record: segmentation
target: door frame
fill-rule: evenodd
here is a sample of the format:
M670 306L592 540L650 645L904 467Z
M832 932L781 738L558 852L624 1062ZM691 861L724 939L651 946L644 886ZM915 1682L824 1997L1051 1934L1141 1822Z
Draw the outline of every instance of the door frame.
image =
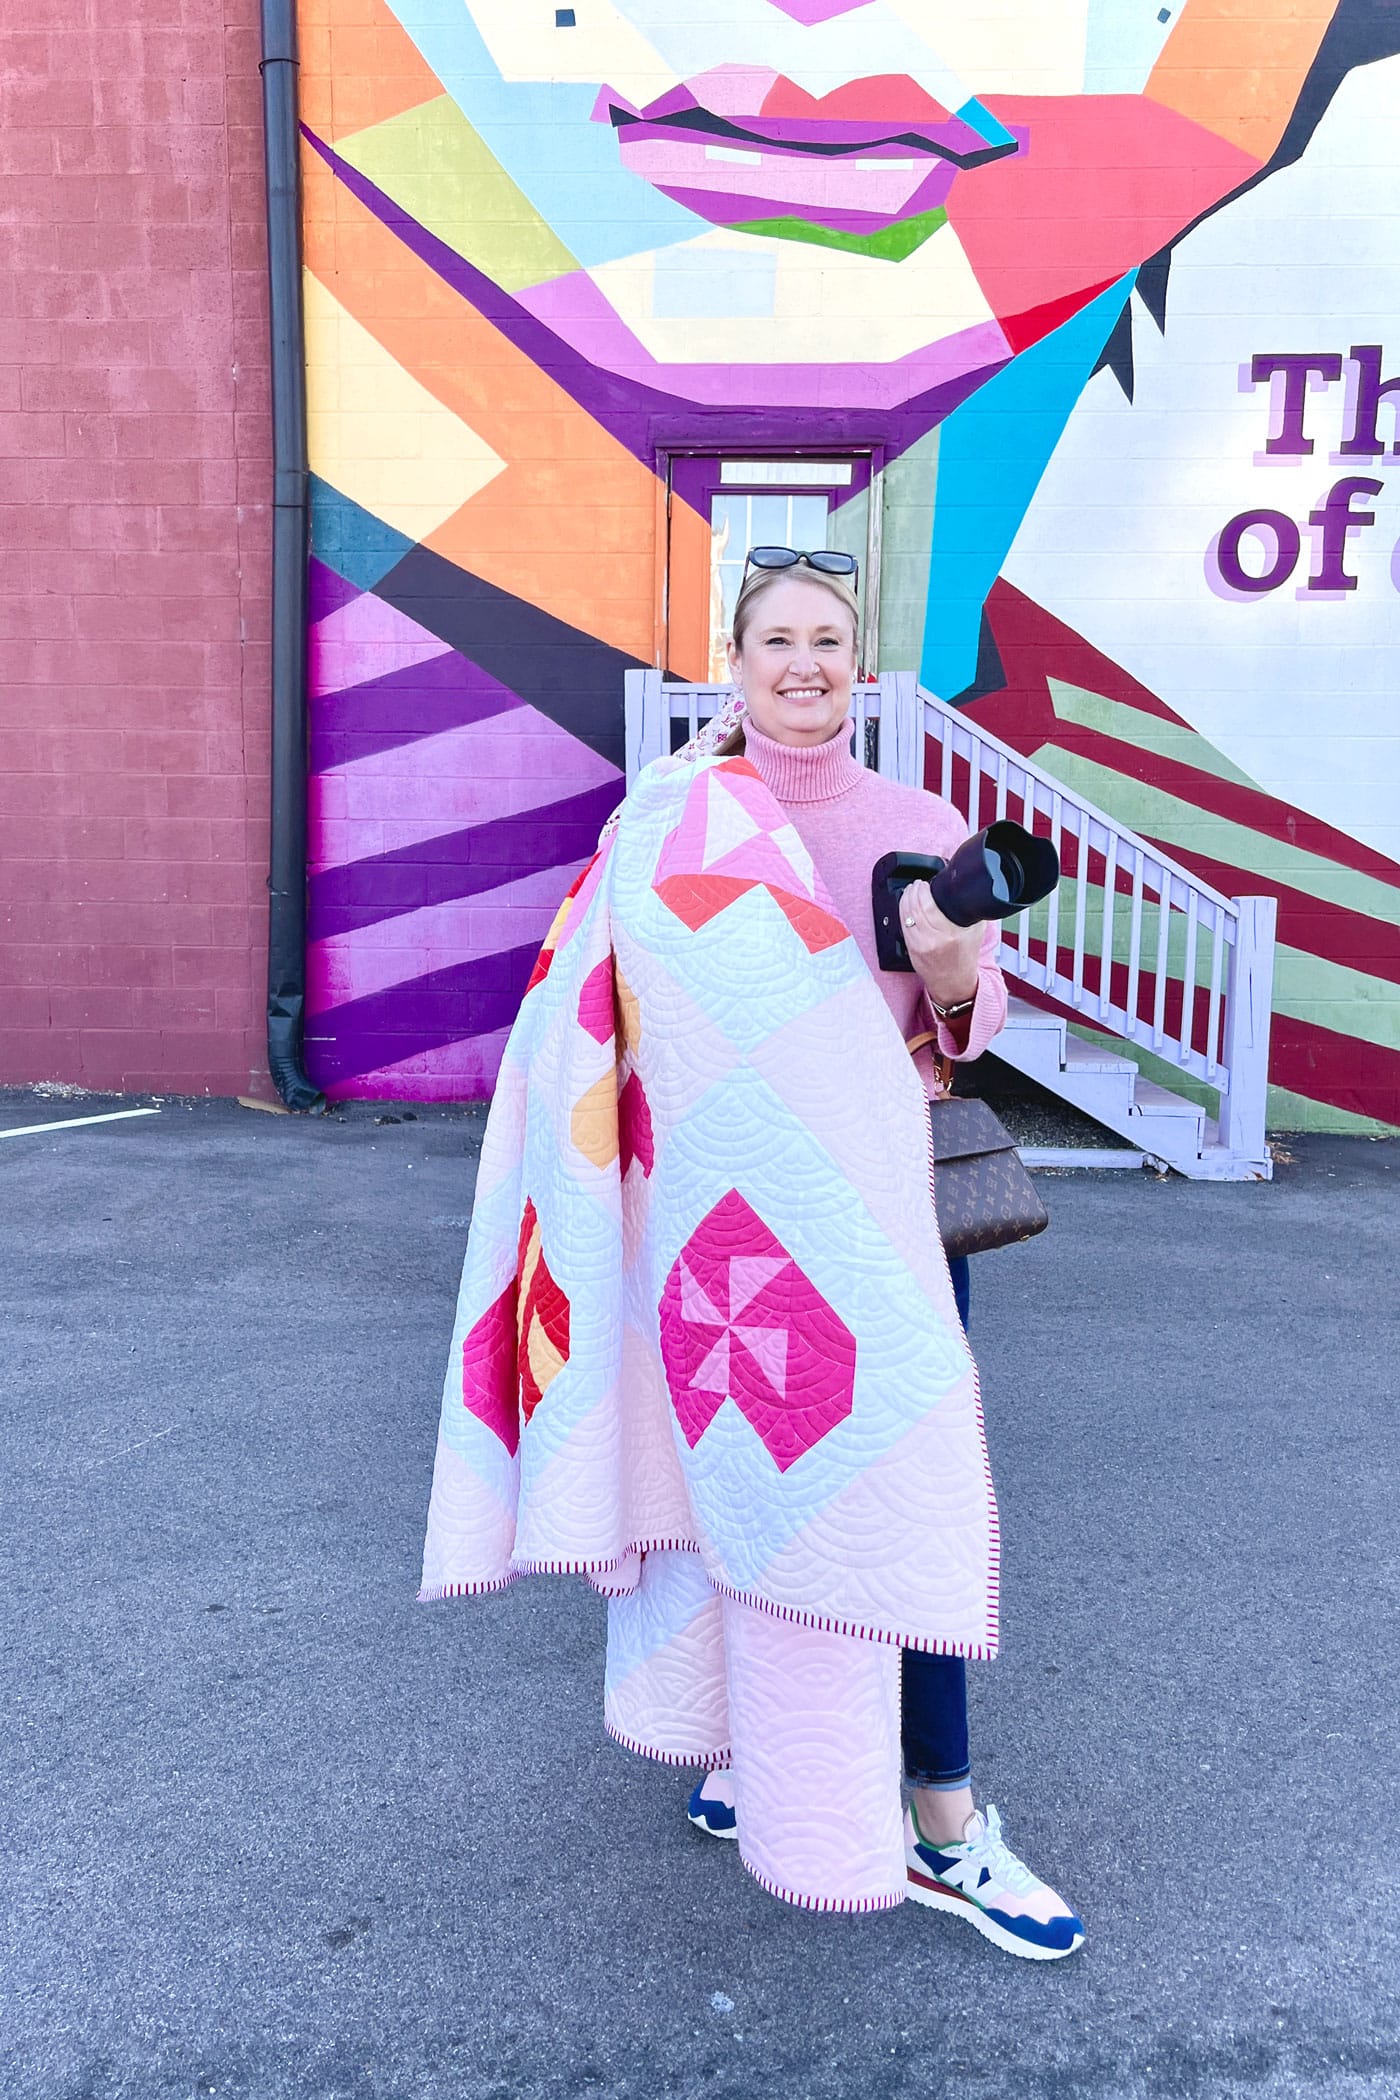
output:
M861 579L862 624L859 639L857 675L863 679L879 673L880 596L885 445L877 442L757 444L750 433L742 442L727 445L708 438L703 441L670 444L656 448L659 500L656 551L656 608L655 667L665 670L670 616L670 556L673 505L682 499L675 489L675 463L685 460L777 460L798 462L803 459L868 461L866 546ZM829 492L829 484L814 483L808 493ZM801 494L800 484L787 491Z

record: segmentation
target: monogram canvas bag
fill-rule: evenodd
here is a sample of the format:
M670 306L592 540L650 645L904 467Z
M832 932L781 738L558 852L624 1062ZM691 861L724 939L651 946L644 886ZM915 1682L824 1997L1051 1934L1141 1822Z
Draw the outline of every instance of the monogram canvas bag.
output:
M1035 1236L1049 1225L1048 1215L1006 1129L986 1103L974 1098L955 1098L948 1092L930 1103L937 1218L946 1253L950 1258L988 1251ZM932 1031L908 1040L911 1053L936 1040ZM952 1086L952 1063L944 1058L939 1069L945 1091Z

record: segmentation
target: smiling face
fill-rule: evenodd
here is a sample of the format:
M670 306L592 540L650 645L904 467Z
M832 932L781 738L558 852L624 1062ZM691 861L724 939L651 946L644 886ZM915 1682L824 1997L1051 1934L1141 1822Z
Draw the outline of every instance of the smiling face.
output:
M856 664L856 636L850 613L833 591L823 585L785 573L763 587L740 613L741 638L728 649L731 676L744 693L748 714L761 733L782 744L819 745L834 736L850 712Z
M971 10L960 0L636 0L468 0L468 11L506 100L518 95L522 125L501 125L492 148L544 120L540 83L550 82L548 163L512 169L581 268L521 289L520 301L595 363L691 400L754 405L891 408L939 389L967 391L1163 245L1261 165L1256 142L1271 151L1311 52L1277 44L1294 0L1260 0L1242 29L1230 0L1121 0L1086 12L1085 0L1006 0ZM1192 94L1248 104L1266 57L1276 109L1240 125L1192 114ZM1181 69L1163 44L1184 33L1207 38L1211 67Z

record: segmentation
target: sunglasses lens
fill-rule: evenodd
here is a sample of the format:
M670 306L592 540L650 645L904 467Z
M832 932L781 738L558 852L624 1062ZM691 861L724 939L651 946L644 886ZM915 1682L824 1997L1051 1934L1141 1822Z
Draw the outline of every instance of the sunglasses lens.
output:
M819 550L810 554L807 558L811 566L825 573L836 575L850 575L855 573L857 566L856 559L850 554L828 550Z
M748 558L750 564L756 567L771 569L785 568L796 564L800 557L794 550L785 547L769 546L757 546L750 550Z

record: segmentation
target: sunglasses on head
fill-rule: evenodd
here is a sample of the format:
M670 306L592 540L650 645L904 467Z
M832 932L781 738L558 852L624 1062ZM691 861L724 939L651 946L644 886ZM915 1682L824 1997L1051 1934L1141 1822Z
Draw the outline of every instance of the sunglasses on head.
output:
M764 545L751 548L746 558L745 576L750 567L768 571L779 571L803 564L820 573L854 579L858 576L858 562L852 554L828 549L811 551Z

